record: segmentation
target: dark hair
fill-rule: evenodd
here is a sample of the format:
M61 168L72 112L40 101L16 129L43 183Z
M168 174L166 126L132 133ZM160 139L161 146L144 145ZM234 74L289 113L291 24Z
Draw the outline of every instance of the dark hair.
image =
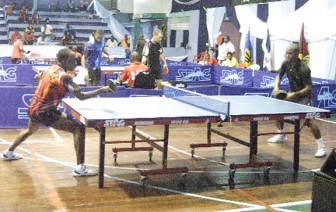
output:
M67 48L64 48L60 50L59 51L57 54L57 58L58 62L62 63L62 61L66 60L72 52L71 50Z

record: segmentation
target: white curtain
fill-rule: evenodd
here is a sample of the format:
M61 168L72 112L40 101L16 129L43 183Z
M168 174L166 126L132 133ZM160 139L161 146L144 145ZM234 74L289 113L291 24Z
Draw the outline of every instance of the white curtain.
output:
M119 41L123 38L125 34L128 34L132 42L132 38L130 34L121 23L118 22L111 14L102 4L97 1L99 0L94 0L94 9L99 17L104 19L107 23L110 30L117 40ZM131 46L133 46L132 43Z
M169 15L170 11L171 13L172 5L172 0L134 0L134 5L133 14L138 14L159 13L163 13Z
M268 2L268 18L267 23L263 23L256 17L257 11L256 5L241 5L235 7L237 17L241 27L240 30L242 34L240 47L243 52L245 45L245 37L249 27L251 31L251 36L264 39L267 39L267 27L269 30L271 44L272 70L280 68L281 64L284 59L284 54L287 46L293 42L299 42L302 25L304 22L305 30L305 37L307 42L310 55L310 66L313 77L329 79L335 79L336 53L336 21L336 0L310 0L295 12L295 0L288 1Z
M217 8L210 8L206 9L206 16L207 20L206 20L208 32L209 41L209 45L210 47L214 47L216 36L218 33L220 29L222 22L223 19L226 12L226 8L224 7L219 7Z
M240 56L241 56L240 61L244 61L244 55L246 43L246 36L249 30L250 32L251 40L253 48L253 58L255 62L256 50L254 43L255 45L255 38L266 39L267 35L267 25L266 23L261 21L257 16L257 7L256 3L251 5L240 5L235 7L236 15L240 25L240 30L238 30L242 33L240 43L240 47L239 47L242 53Z

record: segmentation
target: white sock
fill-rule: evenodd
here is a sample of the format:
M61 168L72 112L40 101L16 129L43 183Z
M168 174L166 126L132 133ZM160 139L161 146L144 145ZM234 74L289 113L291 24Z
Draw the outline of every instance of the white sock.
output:
M325 146L322 138L316 140L318 144L318 148L325 148Z
M80 171L81 171L84 165L85 164L79 164L75 166L75 170Z
M280 134L284 134L284 130L278 130L279 135Z

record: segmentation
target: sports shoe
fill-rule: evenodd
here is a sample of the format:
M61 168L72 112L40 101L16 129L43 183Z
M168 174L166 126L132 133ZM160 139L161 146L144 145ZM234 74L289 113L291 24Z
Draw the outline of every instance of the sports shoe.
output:
M23 156L19 154L12 152L11 152L6 151L2 153L1 156L3 159L3 160L7 161L18 160L23 158Z
M99 173L97 172L99 171L95 170L88 169L86 165L78 165L75 168L74 172L73 170L73 176L95 176Z
M326 156L326 149L324 148L318 148L318 149L314 156L317 158Z
M287 139L286 135L284 134L279 134L275 136L267 140L269 141L266 142L275 143L282 143L286 141Z

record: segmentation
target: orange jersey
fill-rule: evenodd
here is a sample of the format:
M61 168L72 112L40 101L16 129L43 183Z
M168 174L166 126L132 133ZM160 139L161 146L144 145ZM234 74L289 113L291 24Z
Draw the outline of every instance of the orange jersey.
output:
M31 101L30 105L28 109L29 115L33 116L37 116L42 113L46 112L52 108L56 108L61 100L68 92L68 84L71 77L60 67L55 65L48 68L42 73L40 81L36 90L34 96Z
M130 87L134 87L134 81L137 74L143 71L148 71L148 67L145 65L139 62L135 62L130 65L125 67L125 68L120 77L120 81L123 82L127 81L128 79L128 84Z
M15 42L14 41L13 50L11 58L21 58L23 57L22 50L21 51L23 44L21 40L17 40Z

